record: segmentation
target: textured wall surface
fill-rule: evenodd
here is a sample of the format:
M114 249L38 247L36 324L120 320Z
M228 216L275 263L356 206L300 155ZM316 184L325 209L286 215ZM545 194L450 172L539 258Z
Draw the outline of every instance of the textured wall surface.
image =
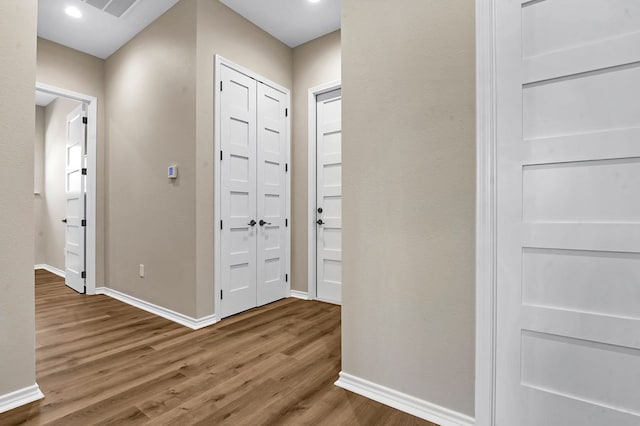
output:
M109 287L143 300L195 317L195 159L195 94L196 10L194 0L180 2L106 60L106 129L107 145L106 280ZM174 181L167 178L167 167L171 164L178 165L179 177ZM145 278L139 278L139 264L145 264Z
M33 221L34 195L35 84L37 5L36 0L3 0L0 4L0 183L0 201L0 237L0 396L35 384L34 275L34 225Z
M343 76L343 371L470 416L474 416L474 331L475 135L474 4L473 0L445 1L407 0L403 2L343 0L342 30Z

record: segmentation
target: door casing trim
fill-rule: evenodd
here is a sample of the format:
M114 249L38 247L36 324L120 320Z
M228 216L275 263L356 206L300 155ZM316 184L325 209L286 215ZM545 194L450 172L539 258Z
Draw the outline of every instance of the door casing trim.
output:
M477 149L476 186L476 322L475 357L475 410L476 426L495 426L496 388L497 297L497 199L496 172L497 154L497 126L496 41L496 0L476 0L476 145Z

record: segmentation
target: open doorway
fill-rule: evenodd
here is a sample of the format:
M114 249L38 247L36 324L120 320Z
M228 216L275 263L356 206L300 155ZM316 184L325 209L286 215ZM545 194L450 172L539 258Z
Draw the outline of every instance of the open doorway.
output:
M96 232L96 129L97 111L96 98L43 84L36 84L36 131L34 165L34 207L35 244L34 263L35 269L45 269L64 278L67 285L80 293L95 294Z

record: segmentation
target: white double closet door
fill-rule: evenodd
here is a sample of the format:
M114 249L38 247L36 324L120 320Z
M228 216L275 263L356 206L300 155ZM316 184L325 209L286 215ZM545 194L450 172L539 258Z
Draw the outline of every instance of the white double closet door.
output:
M287 253L287 232L288 221L286 217L287 199L287 109L288 95L222 64L221 69L220 105L221 145L221 196L220 201L221 223L221 318L225 317L284 298L288 296Z

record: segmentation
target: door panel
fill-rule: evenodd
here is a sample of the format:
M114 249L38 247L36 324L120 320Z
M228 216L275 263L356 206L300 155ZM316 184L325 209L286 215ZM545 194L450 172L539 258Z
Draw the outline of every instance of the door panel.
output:
M498 132L498 241L498 300L496 420L498 425L640 425L640 367L640 204L637 196L640 178L640 151L637 144L640 104L639 67L640 6L633 0L556 0L528 1L497 0L497 11Z
M85 227L82 223L85 218L85 177L82 172L86 150L86 131L83 119L86 115L84 105L80 105L67 116L66 168L65 185L66 217L65 230L65 282L71 288L80 293L85 293L85 280L84 276L85 268Z
M258 224L257 259L257 291L258 305L264 305L288 296L288 287L285 279L287 267L286 256L286 184L287 138L286 95L258 81L257 86L258 95L257 138L258 161L257 168L257 201L258 221L265 221L263 225Z
M287 190L286 169L288 138L286 111L287 95L222 64L221 69L222 90L221 95L221 216L222 220L221 247L222 280L221 318L231 315L287 297L289 288L286 281L287 261L286 198Z
M317 225L317 299L341 304L342 284L342 200L341 121L341 89L317 97L317 191L317 208L321 208L322 212L317 211L317 218L324 223Z
M254 80L225 66L221 66L221 77L224 89L221 93L221 147L223 155L221 163L221 216L222 220L221 241L221 286L222 290L221 311L221 318L256 307L256 248L257 228L249 223L256 218L256 84Z

